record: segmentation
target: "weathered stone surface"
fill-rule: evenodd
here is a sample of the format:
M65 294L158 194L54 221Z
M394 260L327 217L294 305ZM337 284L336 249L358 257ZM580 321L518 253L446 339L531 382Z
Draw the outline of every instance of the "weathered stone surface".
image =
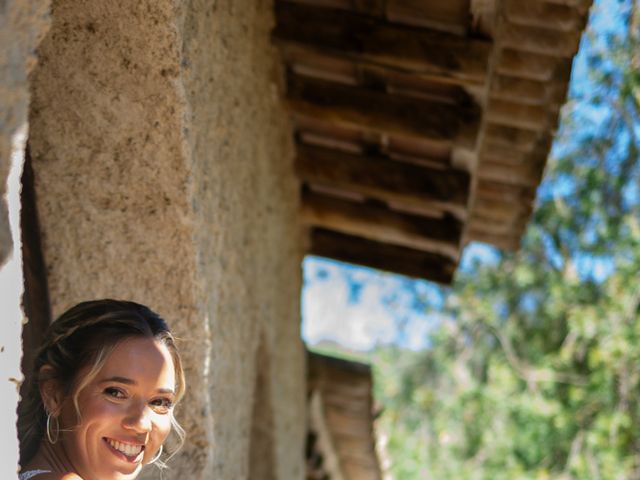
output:
M171 1L110 1L60 0L52 3L52 27L38 49L39 63L32 75L32 100L30 118L30 141L46 262L54 317L78 301L106 297L131 299L151 306L164 316L183 340L188 378L191 385L203 384L204 364L209 350L206 320L197 274L191 184L191 162L189 146L185 139L187 107L180 80L181 42L178 26L178 10ZM192 438L184 452L192 457L193 472L197 472L208 453L202 446L207 444L208 396L194 388L181 417Z
M249 472L250 422L257 374L255 357L259 338L264 335L264 354L270 356L271 386L263 390L271 393L275 466L274 478L285 480L303 478L305 360L299 330L299 305L301 274L301 248L297 223L298 192L293 173L293 148L290 129L280 96L282 91L280 64L269 38L273 22L273 4L269 1L237 0L193 0L187 5L184 23L184 85L191 111L189 137L194 163L194 197L198 223L197 231L200 277L204 279L212 341L210 375L214 454L207 478L232 479L246 478Z
M35 63L34 51L40 39L48 27L48 0L2 0L0 4L0 303L1 307L0 336L0 394L3 403L0 411L0 443L5 461L0 463L0 478L13 479L17 478L18 445L16 427L16 410L18 399L18 387L22 377L20 370L21 349L21 331L24 314L21 308L22 280L22 261L20 253L19 215L20 211L20 178L24 156L24 147L27 133L28 89L27 76Z
M35 64L36 58L34 54L35 48L48 27L48 14L49 0L5 0L0 3L0 199L0 260L1 265L11 251L11 235L9 229L7 208L4 198L6 191L6 179L9 172L13 138L26 121L28 106L28 92L27 75Z
M54 0L52 28L39 49L40 64L32 76L31 145L43 239L54 315L80 300L102 297L128 298L150 305L168 319L181 339L190 390L177 416L189 433L184 450L172 460L164 478L239 479L248 477L252 408L257 376L255 356L261 336L270 359L270 392L273 409L274 478L303 478L304 414L304 357L299 330L300 249L297 218L297 187L292 171L293 154L289 126L282 110L279 63L269 40L273 7L270 2L195 0L181 4L167 0L115 1L87 0ZM156 478L152 469L144 478Z

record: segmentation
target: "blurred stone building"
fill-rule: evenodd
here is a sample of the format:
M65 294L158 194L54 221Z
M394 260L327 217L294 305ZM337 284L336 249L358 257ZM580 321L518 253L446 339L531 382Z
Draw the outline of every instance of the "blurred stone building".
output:
M300 336L301 259L308 253L445 283L450 282L465 244L474 239L510 249L517 248L539 184L590 2L586 0L200 0L180 2L165 0L4 0L0 2L0 282L2 296L0 418L5 460L0 468L1 478L16 478L18 450L14 420L23 361L26 366L45 326L66 308L82 300L104 297L131 299L151 306L169 320L181 340L190 390L178 414L189 440L165 477L199 479L303 479L312 455L334 458L323 474L332 478L366 478L349 473L363 470L341 462L336 445L307 442L322 423L315 390L307 385L307 358ZM371 402L347 403L354 416L371 422ZM362 370L339 364L326 372ZM350 413L337 415L348 426Z

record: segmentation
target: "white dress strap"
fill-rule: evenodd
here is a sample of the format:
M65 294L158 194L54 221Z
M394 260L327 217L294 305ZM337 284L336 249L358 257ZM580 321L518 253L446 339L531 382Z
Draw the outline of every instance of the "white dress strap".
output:
M46 473L50 473L50 471L48 470L43 470L37 469L39 470L31 470L23 472L19 474L19 480L29 480L33 477L40 474Z

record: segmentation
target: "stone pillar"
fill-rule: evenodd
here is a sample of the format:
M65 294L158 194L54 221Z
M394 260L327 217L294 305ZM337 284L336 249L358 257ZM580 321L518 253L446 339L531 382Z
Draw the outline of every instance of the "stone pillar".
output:
M0 322L0 444L3 450L3 460L0 464L0 478L17 479L18 459L18 448L16 422L16 411L18 399L18 388L22 378L20 370L22 324L24 316L21 306L21 299L23 287L20 227L20 180L23 166L25 142L27 133L28 89L27 75L35 63L34 50L48 26L48 0L29 1L23 0L7 0L0 3L0 303L2 312Z
M293 175L291 133L281 101L280 63L270 42L273 5L265 0L193 0L181 3L168 0L53 0L51 30L39 49L39 66L33 73L30 141L43 244L54 316L78 301L103 297L128 298L151 306L168 320L182 341L189 389L178 416L189 434L186 447L172 462L164 478L235 480L248 477L259 338L265 338L260 354L269 356L269 394L271 398L275 478L286 480L304 477L305 395L305 366L299 327L301 249L297 215L297 184ZM157 478L152 469L144 478Z
M194 159L195 198L199 224L197 229L201 274L204 280L212 334L211 383L215 447L214 462L209 479L246 479L249 471L253 403L259 383L256 355L269 355L270 385L262 390L270 395L273 421L272 448L275 459L275 478L286 480L304 478L305 404L305 357L300 336L301 235L298 229L298 186L293 173L294 155L291 130L281 97L284 90L280 59L269 37L274 23L272 1L241 0L193 1L189 3L184 25L184 67L185 90L191 110L189 137Z

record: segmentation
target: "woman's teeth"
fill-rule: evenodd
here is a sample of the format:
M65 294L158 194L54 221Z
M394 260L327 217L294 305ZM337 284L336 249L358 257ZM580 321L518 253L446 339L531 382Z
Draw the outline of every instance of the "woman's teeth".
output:
M128 456L135 456L139 454L142 450L143 446L141 445L136 445L126 444L116 441L107 438L108 443L115 449L123 453Z

